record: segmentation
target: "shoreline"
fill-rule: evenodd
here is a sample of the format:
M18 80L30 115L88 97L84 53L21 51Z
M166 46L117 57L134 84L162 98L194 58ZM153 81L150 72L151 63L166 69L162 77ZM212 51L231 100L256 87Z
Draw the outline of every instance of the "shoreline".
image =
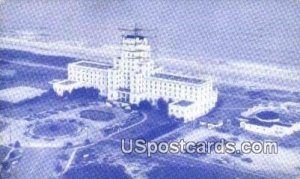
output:
M208 61L192 59L184 61L179 59L164 57L163 56L155 59L157 63L171 73L183 74L186 76L198 76L204 78L212 78L217 85L226 85L249 88L259 90L259 89L276 90L291 92L300 92L300 78L297 78L300 74L297 70L284 68L281 67L261 64L237 61ZM47 56L70 57L77 59L82 59L104 63L112 63L112 58L115 58L119 47L115 45L108 45L96 48L83 46L73 46L69 44L60 44L62 48L54 46L56 42L51 42L49 46L47 42L28 42L35 45L29 46L26 44L26 40L16 41L10 39L8 42L14 42L19 43L18 45L4 42L2 37L0 40L0 50L12 50Z

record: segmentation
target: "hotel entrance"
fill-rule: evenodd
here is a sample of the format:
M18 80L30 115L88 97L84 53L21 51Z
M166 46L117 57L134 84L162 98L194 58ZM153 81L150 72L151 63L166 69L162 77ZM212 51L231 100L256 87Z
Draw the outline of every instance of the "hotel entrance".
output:
M129 103L130 96L129 92L127 92L121 91L123 92L118 92L118 97L120 102Z

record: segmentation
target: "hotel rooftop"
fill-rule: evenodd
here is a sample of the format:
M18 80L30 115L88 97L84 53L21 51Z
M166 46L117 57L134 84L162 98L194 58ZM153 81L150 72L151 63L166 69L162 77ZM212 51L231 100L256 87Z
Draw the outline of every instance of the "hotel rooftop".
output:
M193 104L194 103L189 101L183 100L177 102L173 105L176 105L184 107L188 106Z
M79 62L81 63L77 63L76 65L86 67L101 69L109 69L113 67L112 65L104 64L95 63L91 62Z
M126 38L134 39L138 38L139 39L143 39L146 37L139 35L126 35Z
M205 82L205 81L200 79L187 77L178 76L164 73L156 73L151 77L158 78L166 80L169 80L181 82L188 83L197 84L201 84Z
M60 83L62 85L69 85L77 83L78 82L70 80L66 80Z

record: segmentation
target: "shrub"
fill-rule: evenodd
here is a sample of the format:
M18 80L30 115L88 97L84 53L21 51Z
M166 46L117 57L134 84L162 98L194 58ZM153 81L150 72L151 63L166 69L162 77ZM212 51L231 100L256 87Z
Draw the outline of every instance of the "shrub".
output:
M62 154L58 156L59 159L67 161L69 159L69 155L67 154Z
M10 163L8 161L4 161L0 164L2 165L2 169L7 170L10 168Z
M91 141L89 139L85 139L84 144L87 145L91 144Z
M241 160L248 163L252 163L253 162L251 158L242 158Z
M16 151L12 151L9 155L10 160L11 159L17 157L18 153Z
M55 167L55 171L58 173L62 172L63 170L63 168L59 162Z
M69 95L68 93L64 94L64 96L70 99L82 98L87 99L92 99L99 98L99 90L94 88L83 88L85 87L73 90Z

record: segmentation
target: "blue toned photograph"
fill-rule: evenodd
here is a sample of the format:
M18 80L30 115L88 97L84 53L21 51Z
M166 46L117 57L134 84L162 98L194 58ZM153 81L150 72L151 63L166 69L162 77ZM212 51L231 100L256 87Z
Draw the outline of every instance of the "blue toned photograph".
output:
M237 0L78 0L0 0L0 179L184 179L267 179L300 178L300 0L263 0L259 1Z

